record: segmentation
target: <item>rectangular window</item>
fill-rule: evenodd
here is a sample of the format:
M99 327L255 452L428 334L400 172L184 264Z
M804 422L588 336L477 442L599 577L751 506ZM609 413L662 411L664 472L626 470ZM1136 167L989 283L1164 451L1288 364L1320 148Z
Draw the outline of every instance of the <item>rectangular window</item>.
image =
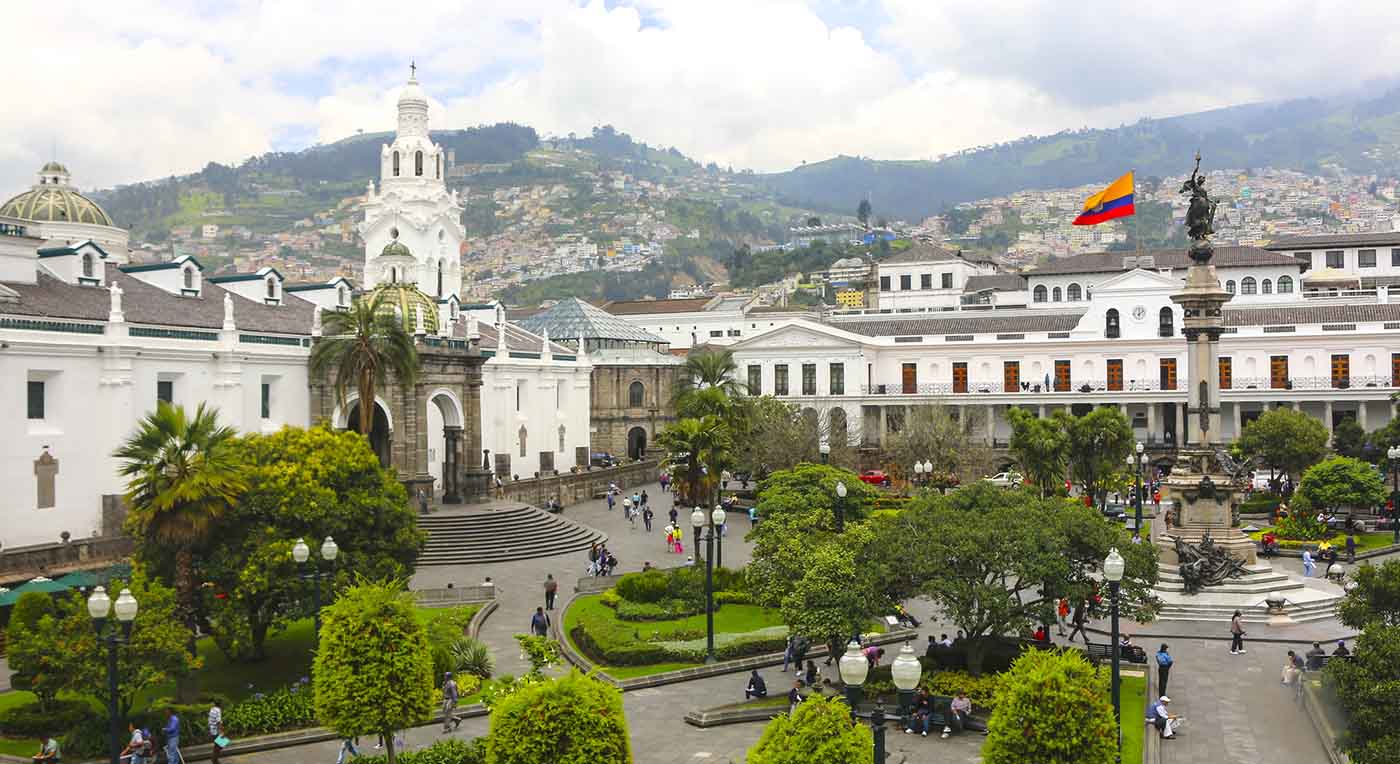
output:
M1326 267L1337 269L1344 269L1345 265L1345 260L1344 251L1326 251Z
M761 395L762 385L761 381L762 377L761 366L756 364L747 366L748 390L748 395L755 396Z
M1400 248L1393 248L1391 251L1391 261L1392 267L1400 267Z
M157 380L157 400L173 404L173 392L174 380Z
M879 281L879 290L883 292L889 292L891 284L889 276L880 276Z
M912 275L900 275L900 291L908 291L912 289Z
M1349 387L1350 379L1350 371L1349 364L1350 358L1349 354L1335 354L1331 356L1331 366L1332 388L1344 388Z
M1392 376L1391 387L1400 387L1400 353L1392 353Z
M1373 268L1377 267L1377 261L1376 250L1372 249L1363 249L1358 251L1358 268Z
M1020 386L1019 361L1006 361L1004 364L1004 392L1011 393L1019 392Z
M920 288L923 290L928 290L932 289L932 274L921 274L920 279Z
M833 363L829 365L829 389L831 395L844 395L844 363Z
M1058 360L1054 362L1054 391L1059 392L1066 392L1070 390L1071 380L1071 361L1067 360Z
M271 383L267 382L262 382L260 389L260 417L265 420L271 418Z
M941 284L943 289L949 289L953 288L953 274L950 272L941 273Z
M954 362L952 368L953 393L966 393L968 390L968 374L967 363L963 362Z
M1218 359L1219 389L1232 389L1232 359L1229 357L1222 357Z
M515 409L517 412L522 410L525 383L522 381L517 381L515 388Z
M1108 359L1106 363L1106 389L1109 391L1123 391L1123 359Z
M1287 389L1289 385L1288 355L1278 355L1270 357L1270 389Z
M918 388L917 373L917 365L914 363L904 363L902 366L902 390L904 394L911 394L916 393Z
M1301 271L1306 272L1311 269L1312 261L1311 252L1295 252L1293 256L1298 261L1301 266Z
M774 394L778 396L784 396L788 395L788 368L786 364L779 364L774 366L775 372L775 383Z
M724 337L723 330L710 330L708 335L712 338L719 338Z
M1159 384L1161 390L1177 390L1177 360L1174 358L1162 358L1159 362Z
M816 395L817 381L817 369L816 364L802 364L802 395Z
M31 420L45 420L45 381L31 380L27 384L27 418Z

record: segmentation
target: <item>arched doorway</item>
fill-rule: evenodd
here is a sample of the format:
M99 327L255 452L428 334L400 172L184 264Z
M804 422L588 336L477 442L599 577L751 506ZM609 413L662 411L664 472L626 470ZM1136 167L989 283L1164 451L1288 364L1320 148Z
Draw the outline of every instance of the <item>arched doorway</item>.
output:
M828 439L830 443L845 446L849 445L849 426L846 411L842 408L833 408L829 415L829 432Z
M372 428L369 436L370 446L379 459L381 466L390 467L390 456L391 430L388 418L382 406L376 402L374 410ZM359 431L359 401L351 404L346 421L346 428L355 431Z
M454 396L445 390L438 390L430 398L426 406L426 432L429 449L428 458L429 474L433 476L435 490L440 491L443 503L458 503L462 501L460 481L461 465L461 440L463 429L462 418L459 405Z
M629 430L627 440L627 453L630 460L639 460L644 458L647 445L647 433L645 429L641 427L634 427Z

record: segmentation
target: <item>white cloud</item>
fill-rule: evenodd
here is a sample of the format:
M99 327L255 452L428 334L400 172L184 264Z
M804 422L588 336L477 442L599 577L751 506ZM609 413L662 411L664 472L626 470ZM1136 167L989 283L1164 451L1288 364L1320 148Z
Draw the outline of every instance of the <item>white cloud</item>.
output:
M202 9L147 0L108 4L71 1L6 6L6 25L26 32L0 50L9 108L0 111L0 196L26 186L54 143L83 186L110 185L195 170L208 161L236 161L271 148L281 134L312 135L323 141L393 126L393 101L408 59L417 59L438 127L516 120L558 134L609 123L655 145L673 145L700 159L770 171L843 153L917 159L970 146L1071 127L1108 125L1246 101L1331 92L1400 73L1400 3L1351 1L1344 14L1320 0L1243 0L1198 11L1157 3L1086 6L1035 0L874 0L858 3L782 0L643 0L609 8L600 0L431 0L395 6L377 2L242 2Z

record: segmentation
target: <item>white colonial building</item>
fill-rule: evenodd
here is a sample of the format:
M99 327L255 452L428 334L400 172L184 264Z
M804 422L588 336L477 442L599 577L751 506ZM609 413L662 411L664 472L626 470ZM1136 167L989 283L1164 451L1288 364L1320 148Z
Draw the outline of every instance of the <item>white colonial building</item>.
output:
M677 299L609 301L601 307L604 311L625 320L666 341L672 349L681 350L707 344L721 346L730 344L745 336L751 336L797 318L819 318L820 310L808 308L760 304L756 295L721 295Z
M124 264L129 261L129 232L114 225L111 219L99 205L78 192L72 184L69 170L58 161L49 161L38 171L38 180L29 191L16 195L0 207L0 218L24 219L27 235L41 239L47 247L68 246L90 241L99 246L112 263Z

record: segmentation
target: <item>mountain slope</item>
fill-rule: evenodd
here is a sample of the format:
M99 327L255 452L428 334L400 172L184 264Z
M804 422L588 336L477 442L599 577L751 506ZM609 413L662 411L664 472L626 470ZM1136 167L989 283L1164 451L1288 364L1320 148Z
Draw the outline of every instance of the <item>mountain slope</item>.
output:
M964 201L1001 195L1028 188L1052 188L1106 182L1132 168L1142 176L1180 174L1189 171L1195 150L1201 149L1205 166L1212 169L1263 167L1290 168L1318 174L1331 164L1359 173L1396 173L1400 168L1400 91L1399 87L1381 96L1344 99L1300 99L1277 103L1245 105L1163 119L1152 119L1119 128L1071 131L970 150L935 161L882 161L844 156L757 178L757 182L776 193L783 203L848 212L867 189L880 213L917 220Z

